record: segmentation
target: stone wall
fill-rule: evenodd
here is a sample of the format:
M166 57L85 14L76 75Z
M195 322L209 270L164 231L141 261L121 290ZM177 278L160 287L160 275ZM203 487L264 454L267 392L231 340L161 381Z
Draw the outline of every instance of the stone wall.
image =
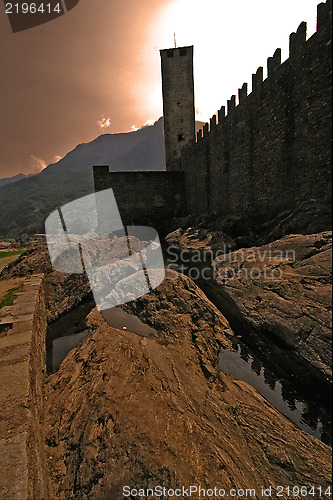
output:
M277 49L272 57L267 59L267 79L261 66L252 77L252 90L249 96L246 82L238 91L238 103L234 94L227 104L227 115L224 107L197 133L197 137L183 146L167 165L167 172L144 172L110 173L107 167L94 167L95 191L113 187L124 223L154 223L156 228L166 219L174 216L212 214L226 215L244 213L251 216L261 224L286 211L302 210L304 228L308 227L316 210L320 215L330 210L331 193L332 129L332 57L331 50L332 0L318 5L317 30L307 41L306 36L306 23L302 22L296 32L290 35L290 57L281 64L281 50ZM186 64L180 64L185 57L170 57L168 62L167 51L161 51L165 61L163 68L163 78L177 80L177 72L192 74ZM170 141L176 129L166 129L166 150L174 148ZM170 84L170 94L164 106L172 116L172 91L175 87ZM178 122L176 114L173 123Z
M95 190L98 191L112 187L124 225L135 224L144 225L148 225L152 224L156 227L160 227L164 220L170 217L179 216L183 214L185 207L185 189L184 176L183 172L147 171L149 172L138 171L134 172L109 172L108 166L95 166L93 170L94 176Z
M44 443L42 427L43 415L43 379L45 372L45 353L46 317L43 288L43 275L37 274L26 279L20 292L12 307L1 308L0 315L0 445L1 449L0 460L0 498L7 499L31 499L35 500L48 498L48 492L44 453Z
M218 113L218 124L215 115L197 135L197 139L183 149L178 169L184 171L187 193L187 211L192 214L213 213L229 214L243 211L264 218L271 218L282 211L292 209L298 204L310 201L329 203L330 191L332 113L331 76L331 27L332 1L328 0L326 4L318 4L317 31L310 39L306 40L306 23L301 23L296 33L290 35L290 57L281 65L281 50L277 49L274 55L267 62L268 76L263 82L263 68L259 68L252 78L252 92L248 96L246 82L238 92L238 106L235 95L228 102L226 117L224 106Z

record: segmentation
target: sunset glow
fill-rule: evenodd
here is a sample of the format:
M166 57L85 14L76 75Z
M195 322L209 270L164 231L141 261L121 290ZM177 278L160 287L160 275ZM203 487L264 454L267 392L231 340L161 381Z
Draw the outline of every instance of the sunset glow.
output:
M203 3L198 0L174 0L160 10L154 21L154 27L150 36L150 44L162 48L173 47L173 33L176 33L177 46L194 45L194 70L197 119L207 121L241 86L247 81L251 92L251 76L259 66L263 66L265 75L267 57L271 56L279 46L282 50L282 61L288 57L289 34L294 31L303 20L308 22L308 37L314 33L315 27L317 0L283 0L277 3L264 0L237 0L232 2L223 0L207 0ZM157 67L157 62L151 63Z
M47 165L57 156L63 156L80 143L91 141L101 134L127 132L141 127L150 120L156 121L163 114L160 57L159 50L173 46L175 31L177 46L194 45L194 70L196 118L206 122L247 81L251 92L251 75L261 65L266 73L267 57L272 56L276 48L281 47L283 59L287 58L289 37L302 21L308 21L308 37L315 31L317 0L283 0L276 2L265 0L207 0L203 2L199 0L101 0L97 2L82 0L71 12L46 25L15 34L11 33L8 18L0 11L0 45L6 48L0 55L0 65L3 70L0 87L4 99L0 120L2 139L2 176L33 172L36 166L31 163L32 154ZM20 136L20 148L16 146Z

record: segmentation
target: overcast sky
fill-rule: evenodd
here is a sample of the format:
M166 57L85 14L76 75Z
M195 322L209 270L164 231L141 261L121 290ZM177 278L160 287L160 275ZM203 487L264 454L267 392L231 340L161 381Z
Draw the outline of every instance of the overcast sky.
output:
M128 132L162 116L162 104L159 49L173 46L174 31L178 45L194 45L195 95L197 118L205 122L247 81L251 92L251 76L258 66L263 66L265 76L267 57L272 55L277 47L281 47L283 60L288 57L289 34L296 29L301 21L308 21L308 37L315 32L317 0L81 0L76 7L60 18L36 28L13 34L1 2L0 7L0 179L20 173L32 173L63 156L79 143L91 141L102 133Z

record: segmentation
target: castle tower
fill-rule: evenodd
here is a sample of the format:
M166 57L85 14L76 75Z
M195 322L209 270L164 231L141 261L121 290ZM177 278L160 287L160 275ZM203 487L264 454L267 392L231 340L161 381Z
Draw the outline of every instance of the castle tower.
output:
M172 171L177 170L177 160L183 147L195 136L194 86L193 71L193 46L160 50L161 58L163 103L165 146L166 164L167 171Z

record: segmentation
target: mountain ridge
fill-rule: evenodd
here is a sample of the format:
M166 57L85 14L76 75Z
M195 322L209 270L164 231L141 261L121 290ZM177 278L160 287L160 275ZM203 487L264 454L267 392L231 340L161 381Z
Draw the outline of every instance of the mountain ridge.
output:
M8 184L10 184L18 181L26 177L25 174L21 173L19 174L17 174L11 177L3 178L0 179L0 188Z
M0 185L0 236L17 238L24 234L44 233L44 221L53 210L73 200L94 192L92 167L96 165L108 165L111 171L160 170L165 170L163 119L162 117L152 125L142 127L136 131L113 134L104 134L87 143L79 144L56 163L50 164L38 174L25 177L4 187ZM196 128L201 128L202 122L196 122Z

